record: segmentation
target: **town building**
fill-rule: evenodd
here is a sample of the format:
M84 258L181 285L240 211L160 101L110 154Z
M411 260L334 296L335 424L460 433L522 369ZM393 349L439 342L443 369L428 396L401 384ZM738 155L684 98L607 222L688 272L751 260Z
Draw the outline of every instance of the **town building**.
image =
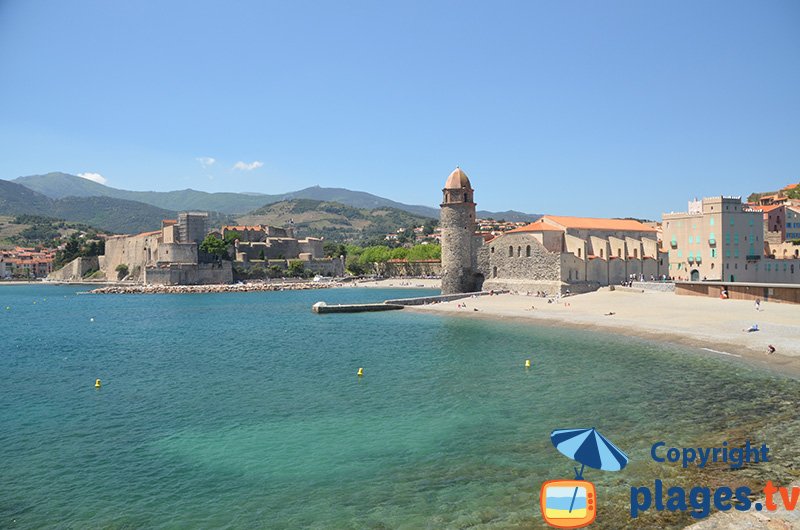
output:
M765 212L743 203L740 197L726 197L718 196L688 202L688 212L664 214L662 220L663 242L669 256L669 275L678 280L689 281L706 281L784 283L800 283L800 261L789 255L786 260L777 260L764 251L770 248L769 238L781 241L781 230L769 230L778 226L777 221L773 226L769 213L777 210ZM782 222L780 227L785 230Z
M588 292L603 286L618 284L633 279L659 279L666 275L667 267L666 255L660 252L656 229L635 220L576 217L545 215L537 221L497 236L486 244L480 251L479 262L486 278L484 289L507 289L525 291L541 291L549 293Z
M441 205L442 253L442 290L444 294L464 292L480 289L505 289L553 294L587 292L602 286L621 283L633 277L653 279L665 276L667 269L666 254L660 252L656 228L635 220L623 219L605 219L546 215L537 221L505 232L486 241L480 234L476 235L474 191L465 173L459 167L448 177L443 191L444 199Z
M32 248L16 247L12 250L4 250L0 251L0 279L11 279L13 278L24 279L45 278L53 269L53 264L55 257L56 249L40 249Z

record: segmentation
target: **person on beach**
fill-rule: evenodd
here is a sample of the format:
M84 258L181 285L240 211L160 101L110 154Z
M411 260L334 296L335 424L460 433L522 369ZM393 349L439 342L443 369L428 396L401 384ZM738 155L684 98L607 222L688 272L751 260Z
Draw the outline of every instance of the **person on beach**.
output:
M760 299L756 299L755 302L755 307L756 311L760 311L760 307L761 303Z
M759 330L758 324L753 324L751 327L745 330L746 331L749 333L752 332L758 332Z
M776 350L776 349L773 345L769 344L767 348L767 354L774 354Z

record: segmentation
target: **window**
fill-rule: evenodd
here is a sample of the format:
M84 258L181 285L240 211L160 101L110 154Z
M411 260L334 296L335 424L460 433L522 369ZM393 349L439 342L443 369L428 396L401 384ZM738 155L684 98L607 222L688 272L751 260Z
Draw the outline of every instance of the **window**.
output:
M531 247L532 246L528 245L526 247L526 257L531 257Z
M725 236L725 243L726 245L730 244L730 233L726 233Z
M508 256L511 257L513 257L513 246L509 246L508 252Z
M521 257L521 246L518 246L517 251L517 257Z
M638 259L638 249L634 248L633 251L633 255L634 259Z
M710 226L714 226L715 222L715 221L714 217L710 217L710 221L709 222Z
M498 267L494 266L492 272L493 277L496 278L497 276L497 268Z
M492 246L490 250L491 253L494 253L495 251L495 247Z
M734 242L737 246L739 242L739 238L738 233L734 233Z
M600 258L603 258L604 256L604 251L601 247L600 252Z
M582 249L580 248L577 249L577 254L578 258L581 258L582 256L581 257Z
M717 256L717 250L715 249L711 249L711 258L716 258Z

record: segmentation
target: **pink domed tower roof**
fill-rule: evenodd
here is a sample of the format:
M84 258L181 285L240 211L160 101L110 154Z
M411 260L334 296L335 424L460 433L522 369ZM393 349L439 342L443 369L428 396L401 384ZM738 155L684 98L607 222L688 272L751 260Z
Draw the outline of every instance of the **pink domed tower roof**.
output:
M457 189L471 188L470 182L465 172L458 167L448 176L444 189L448 189L452 190Z

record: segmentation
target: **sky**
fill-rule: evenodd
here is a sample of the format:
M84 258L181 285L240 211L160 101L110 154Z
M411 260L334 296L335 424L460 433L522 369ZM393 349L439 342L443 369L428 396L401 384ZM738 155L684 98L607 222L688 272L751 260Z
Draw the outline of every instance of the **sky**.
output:
M482 1L210 1L0 0L0 179L59 171L85 176L117 188L164 191L189 188L207 191L281 193L315 185L365 191L406 203L437 205L446 176L458 165L470 176L479 208L568 215L660 218L662 212L685 210L689 198L773 190L800 179L800 1L782 1Z

